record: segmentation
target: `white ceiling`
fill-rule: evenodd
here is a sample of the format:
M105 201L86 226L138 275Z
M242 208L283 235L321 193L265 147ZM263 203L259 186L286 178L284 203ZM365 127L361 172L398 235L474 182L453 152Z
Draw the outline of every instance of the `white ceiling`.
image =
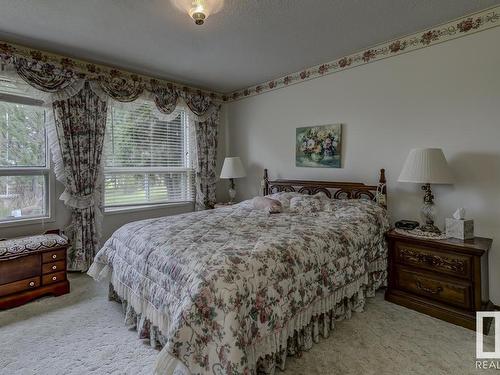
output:
M426 28L496 4L500 4L500 0L226 0L221 12L209 17L204 26L197 26L186 14L179 11L167 0L0 0L0 39L92 61L110 64L140 73L148 74L222 92L228 92L262 82L355 52L366 47Z

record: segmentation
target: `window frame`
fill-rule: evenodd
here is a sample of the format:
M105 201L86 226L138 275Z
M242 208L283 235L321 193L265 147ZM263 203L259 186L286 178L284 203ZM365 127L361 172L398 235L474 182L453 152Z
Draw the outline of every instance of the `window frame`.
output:
M52 163L46 125L46 113L44 126L45 140L45 167L0 167L0 176L44 176L46 189L45 198L46 215L14 219L0 220L0 227L9 227L43 223L55 221L55 176L53 172ZM23 105L29 105L42 107L46 111L42 102L35 99L8 94L4 94L0 93L0 101Z
M101 208L104 214L108 215L127 212L134 212L148 210L159 209L168 207L185 206L194 205L195 199L195 184L194 180L195 176L195 170L193 162L191 150L195 145L190 145L189 122L189 116L185 109L179 109L179 115L184 123L184 127L186 147L189 154L188 159L186 164L191 165L191 167L106 167L104 159L103 162L103 175L101 188L102 194L102 199ZM192 194L192 199L183 201L168 201L125 204L105 205L105 196L106 192L105 183L106 175L117 175L122 174L126 175L141 174L165 174L173 172L184 172L191 174ZM151 105L155 105L152 101L144 101ZM105 154L103 147L103 159Z

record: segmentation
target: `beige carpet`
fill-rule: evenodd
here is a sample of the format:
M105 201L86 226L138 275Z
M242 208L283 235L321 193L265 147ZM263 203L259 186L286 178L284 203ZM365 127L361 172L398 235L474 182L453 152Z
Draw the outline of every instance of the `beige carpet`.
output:
M135 331L130 331L123 326L121 307L116 303L107 301L107 288L86 276L72 274L71 279L71 293L57 298L49 297L12 310L0 312L0 374L74 375L79 374L150 374L157 352L137 338ZM277 372L285 375L322 374L348 375L353 374L401 375L406 374L486 374L496 370L475 370L475 333L384 301L380 291L375 298L370 299L363 313L354 314L351 320L340 322L329 339L323 340L300 358L288 358L286 372ZM485 349L493 351L493 336L485 339Z

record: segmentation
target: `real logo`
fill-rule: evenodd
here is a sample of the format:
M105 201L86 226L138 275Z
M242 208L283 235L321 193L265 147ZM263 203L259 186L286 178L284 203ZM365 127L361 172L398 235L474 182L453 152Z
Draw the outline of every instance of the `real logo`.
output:
M481 311L476 313L476 360L476 369L500 369L500 361L491 361L491 359L500 359L500 311ZM487 319L494 319L495 333L495 342L494 351L490 352L484 351L484 336L483 332L484 322ZM478 359L490 359L490 361L482 360Z

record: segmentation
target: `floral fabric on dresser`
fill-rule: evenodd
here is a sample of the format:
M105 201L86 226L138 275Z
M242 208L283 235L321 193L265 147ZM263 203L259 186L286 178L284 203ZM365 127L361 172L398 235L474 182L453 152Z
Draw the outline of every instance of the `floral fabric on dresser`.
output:
M6 258L36 251L47 250L56 247L66 246L68 243L67 239L57 234L44 234L33 236L16 238L7 240L0 241L0 258Z
M257 368L284 364L282 356L295 346L288 341L295 336L298 350L304 347L304 341L294 333L299 330L308 344L319 336L306 330L321 327L325 331L332 326L336 314L342 315L362 307L365 293L370 294L385 281L387 251L383 233L389 228L386 211L373 202L360 200L339 201L335 210L327 212L270 214L253 208L252 200L228 207L129 223L117 230L98 253L88 274L98 279L110 271L113 287L120 299L127 301L131 311L141 322L139 331L153 332L153 342L159 341L163 347L157 362L157 373L216 374L250 374L263 373Z

